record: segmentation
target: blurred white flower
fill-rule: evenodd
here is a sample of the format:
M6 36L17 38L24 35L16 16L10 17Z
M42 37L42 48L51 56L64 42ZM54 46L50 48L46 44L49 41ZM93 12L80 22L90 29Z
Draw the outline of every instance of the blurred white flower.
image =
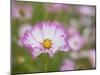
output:
M91 44L95 42L95 27L92 28L88 27L86 28L84 28L82 35L86 42L86 44Z
M75 51L71 51L70 54L70 58L75 60L80 58L79 55L79 53Z
M79 57L82 58L87 58L88 56L88 50L82 50L81 52L80 50Z
M93 23L93 19L90 17L86 16L82 16L81 18L80 16L80 24L86 27L91 27Z
M21 57L17 57L17 60L19 64L21 64L25 62L25 58L20 56Z
M70 25L75 28L80 28L80 26L78 20L74 18L71 18L70 21Z

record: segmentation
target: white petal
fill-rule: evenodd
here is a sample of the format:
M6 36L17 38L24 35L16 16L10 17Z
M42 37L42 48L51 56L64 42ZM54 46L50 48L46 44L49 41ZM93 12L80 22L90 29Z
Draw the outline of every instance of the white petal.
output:
M36 26L32 31L32 36L34 36L34 37L37 41L41 43L43 40L43 38L41 30L39 26Z
M47 23L43 23L42 31L43 33L44 39L48 38L51 39L53 38L56 28L56 26L53 26L51 22L51 25L48 21Z
M23 38L22 36L22 40L21 38L23 45L24 43L24 46L28 47L26 46L36 47L40 46L39 42L36 41L29 31L27 31L24 36Z
M65 35L63 30L58 27L57 28L57 29L54 37L52 41L53 41L53 43L57 49L61 48L61 47L65 46L66 43L65 40L66 35Z

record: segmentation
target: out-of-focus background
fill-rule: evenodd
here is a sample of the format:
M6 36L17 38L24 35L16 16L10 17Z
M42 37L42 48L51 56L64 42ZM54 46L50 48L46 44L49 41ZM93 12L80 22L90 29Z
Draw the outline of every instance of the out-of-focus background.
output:
M47 59L48 62L47 69L48 72L60 71L79 70L95 69L96 67L95 61L96 51L96 7L94 6L80 5L62 4L47 3L31 2L14 2L13 0L12 5L12 10L11 15L12 19L11 23L12 41L11 40L12 46L12 61L11 59L12 67L12 73L24 73L45 72L44 69L44 60L43 55L45 54L42 54L35 59L33 59L28 49L24 47L23 46L20 40L19 40L21 36L23 36L25 31L28 30L30 30L37 22L46 21L57 21L63 24L67 33L65 34L68 35L68 40L69 44L71 47L72 48L71 51L67 52L62 52L60 51L56 53L52 59L47 55L46 59Z

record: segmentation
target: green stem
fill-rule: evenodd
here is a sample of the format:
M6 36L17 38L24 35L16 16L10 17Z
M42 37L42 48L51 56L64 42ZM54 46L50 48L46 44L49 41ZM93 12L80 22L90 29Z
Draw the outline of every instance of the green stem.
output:
M48 66L46 58L46 53L44 56L45 59L44 60L45 64L44 62L45 66L45 72L47 72L47 64Z

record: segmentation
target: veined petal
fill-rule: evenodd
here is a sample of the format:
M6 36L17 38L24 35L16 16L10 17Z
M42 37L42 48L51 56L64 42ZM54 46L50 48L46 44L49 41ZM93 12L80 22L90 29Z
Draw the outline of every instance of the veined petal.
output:
M32 30L31 34L32 32L32 36L34 36L34 37L37 41L41 43L43 40L43 38L41 30L39 26L37 26L33 29Z
M59 27L57 27L55 34L53 39L52 39L54 47L57 47L55 48L59 49L64 46L67 45L65 40L66 36L63 30L64 29L62 29Z
M40 43L36 41L32 35L29 31L27 31L24 36L24 38L23 36L21 40L23 44L23 45L27 47L27 46L36 47L40 46Z
M42 30L44 38L45 40L47 38L52 39L54 35L56 28L55 24L54 26L53 23L47 22L48 23L43 23Z

